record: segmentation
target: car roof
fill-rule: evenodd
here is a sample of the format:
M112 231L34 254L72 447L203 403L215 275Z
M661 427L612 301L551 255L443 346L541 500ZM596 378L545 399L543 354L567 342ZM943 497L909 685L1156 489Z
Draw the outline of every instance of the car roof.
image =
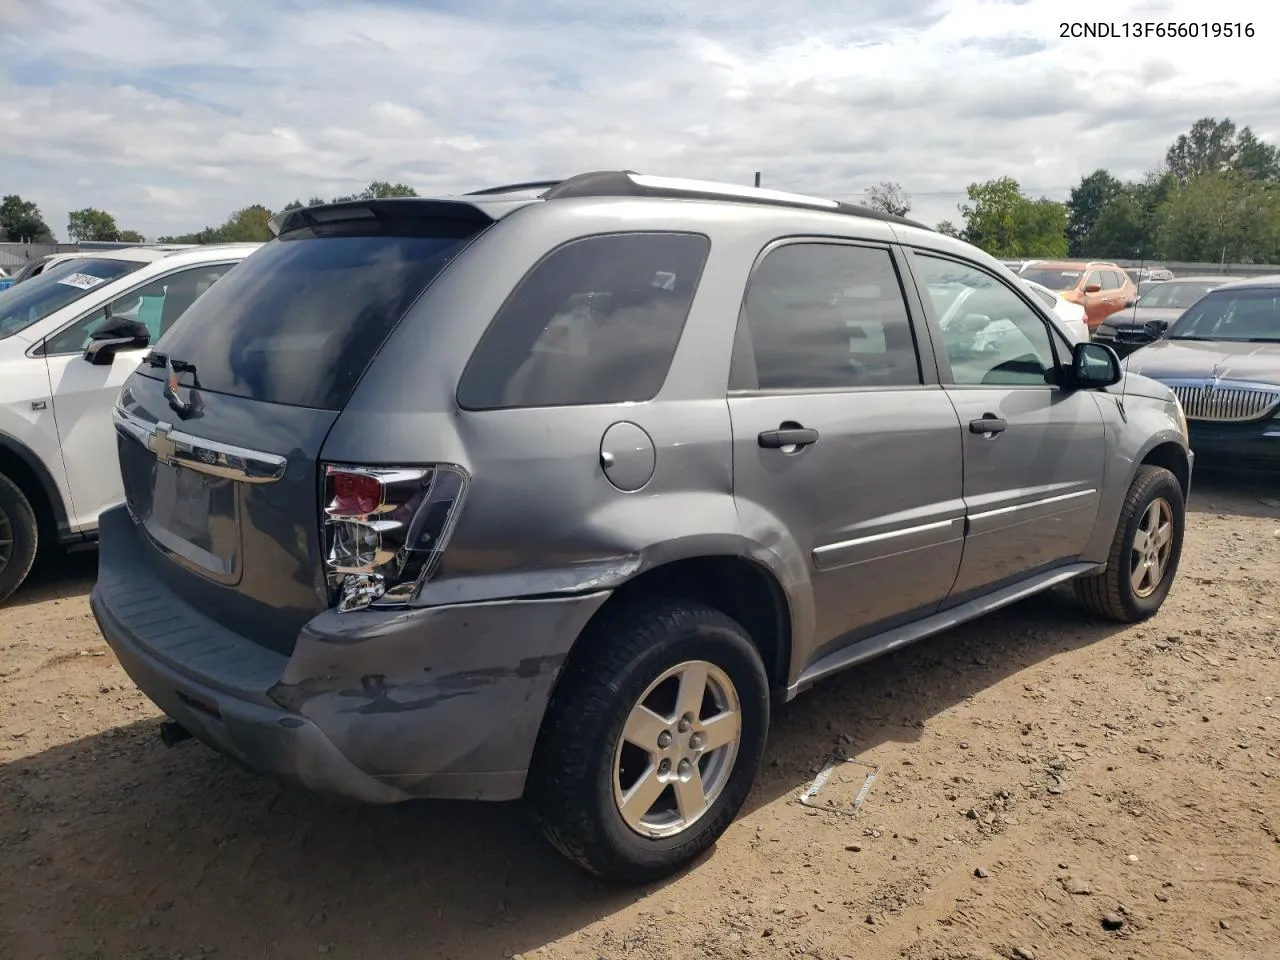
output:
M1237 289L1254 287L1259 288L1265 288L1280 287L1280 275L1266 275L1268 276L1252 277L1228 282L1218 289Z
M874 220L934 232L921 223L866 207L813 196L703 180L649 176L630 171L594 171L565 179L526 182L490 187L466 194L427 198L396 198L350 201L296 209L278 214L269 221L276 235L351 219L399 216L411 219L443 217L481 222L494 221L530 204L572 199L599 198L661 198L761 205L819 211Z
M1196 282L1200 283L1211 282L1216 282L1229 283L1233 282L1231 278L1221 275L1193 275L1189 276L1176 276L1170 280L1160 281L1161 284L1186 282Z
M1121 270L1117 265L1109 261L1087 260L1035 260L1028 262L1027 266L1033 266L1040 269L1086 269L1092 267L1100 267Z
M262 243L224 243L226 244L188 245L171 247L163 246L150 247L146 246L87 251L56 255L59 259L81 258L108 259L147 263L176 258L203 259L210 256L217 256L242 250L251 251L259 247Z

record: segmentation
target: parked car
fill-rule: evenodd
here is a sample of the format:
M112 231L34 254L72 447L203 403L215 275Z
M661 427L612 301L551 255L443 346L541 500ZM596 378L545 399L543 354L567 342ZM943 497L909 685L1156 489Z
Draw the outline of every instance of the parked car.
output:
M1170 326L1164 338L1139 349L1129 357L1130 369L1169 385L1179 397L1189 422L1191 444L1206 462L1227 467L1261 468L1272 472L1280 467L1280 275L1229 282L1203 296Z
M1087 327L1092 331L1108 316L1133 305L1137 298L1136 286L1126 273L1114 264L1095 261L1032 261L1018 274L1024 279L1036 282L1061 295L1064 299L1085 307Z
M727 185L606 172L455 198L352 201L279 214L276 238L212 288L123 385L115 415L127 504L104 513L93 613L127 673L170 718L168 742L192 735L262 772L360 801L528 798L552 843L587 870L615 881L644 882L683 867L710 846L736 815L757 775L773 707L838 671L1068 580L1091 611L1124 623L1151 617L1162 604L1178 566L1192 458L1175 396L1156 382L1132 377L1120 410L1120 363L1108 346L1069 342L1039 300L982 251L901 218L821 199ZM939 322L953 288L971 288L987 319L1017 336Z
M1022 277L1022 281L1052 313L1073 343L1090 340L1090 333L1087 323L1085 309L1079 304L1067 300L1059 294L1036 282Z
M152 342L215 280L252 251L257 244L201 247L180 254L134 247L66 258L33 278L0 293L0 602L24 581L41 542L75 546L93 543L101 511L124 500L111 417L116 394Z
M1112 346L1121 357L1160 337L1179 316L1202 296L1230 281L1226 276L1200 276L1158 282L1141 294L1133 308L1111 315L1094 331L1094 339Z
M8 272L2 267L0 267L0 290L6 289L13 284L13 279L10 277Z
M1145 282L1161 282L1175 279L1174 274L1168 268L1156 266L1146 266L1135 268L1131 268L1124 270L1135 285L1140 285Z

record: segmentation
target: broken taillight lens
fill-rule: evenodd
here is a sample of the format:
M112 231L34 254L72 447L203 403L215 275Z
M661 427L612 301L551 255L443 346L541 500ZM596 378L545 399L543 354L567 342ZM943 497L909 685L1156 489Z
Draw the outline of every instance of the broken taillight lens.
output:
M437 465L426 467L370 467L330 464L324 469L324 535L328 584L336 594L338 612L407 604L434 572L451 532L466 493L468 476L459 466Z

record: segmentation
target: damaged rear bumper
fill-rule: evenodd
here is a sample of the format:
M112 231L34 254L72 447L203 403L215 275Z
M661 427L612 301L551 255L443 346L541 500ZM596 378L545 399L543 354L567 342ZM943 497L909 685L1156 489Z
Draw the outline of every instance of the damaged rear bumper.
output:
M520 797L540 724L561 664L582 628L609 595L607 591L560 598L477 603L401 611L319 614L302 632L291 655L278 654L221 626L176 596L152 572L128 514L121 507L103 515L99 578L90 603L101 630L128 674L155 704L199 739L262 774L302 785L319 792L377 804L416 798L507 800Z

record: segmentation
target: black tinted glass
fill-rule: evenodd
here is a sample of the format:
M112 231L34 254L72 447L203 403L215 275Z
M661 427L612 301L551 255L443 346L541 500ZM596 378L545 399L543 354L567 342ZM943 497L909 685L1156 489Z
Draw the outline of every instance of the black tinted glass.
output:
M731 390L820 389L915 385L921 383L917 354L898 275L888 250L837 244L799 243L777 248L766 255L750 280L739 323L730 386Z
M1230 341L1280 342L1280 289L1254 288L1234 291L1218 290L1203 297L1173 324L1167 335L1170 339L1200 339Z
M158 342L155 351L194 365L200 389L275 403L323 409L341 409L370 362L412 302L462 245L468 228L440 229L442 235L287 236L264 245L207 290ZM161 371L143 366L141 373L158 377Z
M665 381L710 249L710 240L698 234L600 234L563 245L540 261L518 285L482 337L462 377L457 393L459 405L469 410L637 402L653 399Z

